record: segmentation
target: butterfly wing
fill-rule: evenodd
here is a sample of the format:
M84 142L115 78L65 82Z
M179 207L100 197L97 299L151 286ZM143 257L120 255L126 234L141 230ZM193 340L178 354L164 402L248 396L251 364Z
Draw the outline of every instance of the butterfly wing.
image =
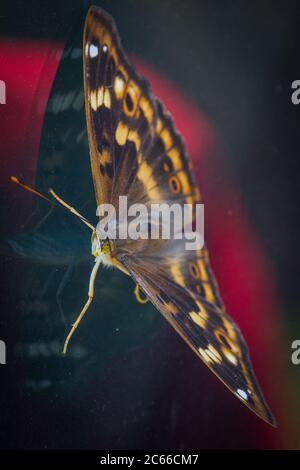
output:
M240 400L265 421L273 425L276 423L260 389L251 364L246 343L238 327L227 314L218 289L217 283L210 265L208 252L205 246L200 250L185 250L185 240L172 239L158 243L153 240L117 241L118 251L118 258L155 306L197 355ZM149 149L141 164L137 166L133 187L129 188L128 199L133 202L142 202L147 205L153 203L189 203L193 205L200 202L200 195L196 186L185 146L180 136L175 130L171 117L157 99L157 124L153 147ZM171 184L176 177L176 185Z
M126 194L129 202L161 202L165 200L186 203L199 202L200 196L191 171L191 163L187 157L182 139L175 130L171 118L160 101L154 98L147 80L140 76L128 60L121 46L120 41L113 19L102 10L96 7L91 7L88 12L85 23L83 44L84 56L84 83L87 123L91 162L97 204L110 202L117 207L119 195Z
M246 344L241 332L231 318L221 309L179 284L172 273L173 265L171 259L166 262L156 259L156 264L135 256L124 256L122 261L131 275L140 286L153 304L186 342L197 355L240 400L265 421L273 425L276 423L259 387L251 365ZM211 287L216 290L216 285Z
M84 79L87 122L91 161L97 203L112 202L117 208L119 195L128 196L128 204L142 203L148 206L153 203L195 204L200 202L200 194L194 179L191 166L183 140L174 127L171 117L159 100L153 97L147 81L138 74L125 56L112 18L100 9L91 6L86 19L84 37ZM141 287L155 306L195 352L240 400L266 421L274 425L275 421L263 397L253 372L245 342L238 328L226 313L210 265L206 248L195 251L186 250L182 240L127 240L115 240L115 257Z
M157 116L155 103L147 81L139 75L130 64L121 46L118 34L113 20L107 13L96 7L91 7L88 12L85 23L83 44L84 66L84 85L88 134L92 171L96 195L97 205L106 201L118 205L118 194L127 194L129 186L132 184L131 177L134 168L152 144L155 133Z

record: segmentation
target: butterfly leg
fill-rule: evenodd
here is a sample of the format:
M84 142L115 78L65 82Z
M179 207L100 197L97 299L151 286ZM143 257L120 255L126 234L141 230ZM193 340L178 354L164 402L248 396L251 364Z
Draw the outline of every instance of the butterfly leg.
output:
M149 301L148 297L144 295L143 293L144 297L141 295L141 291L139 286L137 283L136 286L134 290L134 293L136 298L139 303L144 304L148 302Z
M100 266L101 262L101 258L97 257L95 260L95 264L92 270L90 277L89 284L88 299L73 325L65 341L63 349L63 354L66 354L69 342L72 336L77 328L79 324L89 307L93 299L94 295L94 287L96 276Z

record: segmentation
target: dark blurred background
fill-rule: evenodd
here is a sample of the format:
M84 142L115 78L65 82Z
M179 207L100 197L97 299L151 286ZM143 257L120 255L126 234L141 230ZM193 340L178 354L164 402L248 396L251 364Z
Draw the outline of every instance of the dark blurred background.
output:
M0 13L0 34L2 39L10 38L40 42L57 41L63 44L67 41L82 11L91 4L99 4L115 18L126 52L141 59L144 63L152 65L173 83L206 117L213 126L222 149L220 168L226 168L226 177L216 166L212 173L211 186L216 185L216 190L228 180L239 198L239 204L243 207L261 242L276 284L276 297L284 326L287 348L296 338L300 339L299 258L298 242L300 237L299 212L299 144L300 107L291 103L292 82L300 78L299 48L300 44L300 2L268 1L241 1L163 0L112 0L97 2L78 1L50 2L25 1L2 2ZM16 438L0 442L3 447L43 448L42 440L31 437L30 443L21 434ZM292 366L289 359L290 351L286 348L284 352L294 395L300 391L300 366ZM156 437L142 440L137 445L142 448L148 445L165 447L177 445L174 440L162 442L160 430L156 429ZM77 434L74 445L71 439L51 441L49 447L80 447L82 441ZM221 430L216 447L244 447L246 442L225 441ZM300 443L299 433L292 432L293 440L280 445L287 447L297 447ZM121 441L114 446L135 448L134 436L131 442ZM72 428L73 413L80 412L76 408L64 418ZM90 442L84 440L83 447L98 447L96 438ZM147 354L155 354L164 343L159 338L159 345ZM195 445L195 440L186 438L184 446ZM103 445L110 446L113 439L103 438ZM204 446L214 447L207 437ZM95 364L88 364L94 374ZM139 370L138 364L130 366L135 370ZM90 400L95 400L90 390ZM91 419L87 415L82 421ZM31 412L36 414L37 406ZM26 418L31 415L27 409ZM85 342L89 340L85 332Z

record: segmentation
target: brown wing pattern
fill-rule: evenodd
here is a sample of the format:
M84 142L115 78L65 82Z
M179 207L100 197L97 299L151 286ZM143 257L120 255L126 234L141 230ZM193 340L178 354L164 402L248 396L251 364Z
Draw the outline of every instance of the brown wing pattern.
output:
M87 123L93 176L97 203L111 202L117 206L119 195L128 195L128 203L189 203L194 205L200 201L200 194L194 179L190 161L182 137L176 132L171 118L160 101L153 97L147 81L138 74L125 56L112 18L100 9L91 6L87 16L84 34L84 75ZM252 369L246 344L238 328L225 311L210 264L206 247L198 251L186 251L182 240L170 240L159 242L152 240L127 240L116 240L114 255L144 291L155 306L202 360L244 404L266 421L274 425L275 421L264 399Z
M135 70L129 63L121 47L119 38L112 18L101 10L91 6L86 19L84 34L84 82L88 135L90 147L91 163L97 203L109 202L117 203L118 194L126 194L134 176L134 169L152 144L155 134L157 115L156 106L147 81L138 75Z
M147 260L131 256L125 255L122 261L131 275L140 286L153 304L186 342L197 355L240 400L261 418L272 425L277 425L260 389L251 365L246 344L241 332L229 316L215 305L200 296L196 296L193 292L179 285L172 275L172 264L160 262L155 264L151 263Z

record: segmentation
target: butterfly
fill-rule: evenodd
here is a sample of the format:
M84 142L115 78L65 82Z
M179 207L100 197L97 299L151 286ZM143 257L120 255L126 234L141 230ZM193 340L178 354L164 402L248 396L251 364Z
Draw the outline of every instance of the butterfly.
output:
M147 80L138 73L125 55L114 21L110 15L98 7L92 6L88 11L85 22L83 38L83 68L86 117L92 175L97 207L106 202L118 207L119 195L127 195L129 205L139 203L149 206L154 203L198 204L202 200L193 173L192 165L182 138L176 130L171 117L160 100L155 97ZM64 345L65 353L71 337L85 314L93 299L95 278L101 264L114 266L133 278L137 286L136 295L141 302L140 289L150 301L202 361L240 400L262 419L274 426L276 422L264 398L252 368L246 343L238 327L228 315L220 295L215 277L211 268L207 248L186 251L183 240L171 239L162 242L146 239L134 240L130 239L100 240L94 226L77 211L62 200L52 189L51 193L57 202L73 212L92 230L92 252L95 257L95 262L90 278L88 299L72 327ZM14 181L39 195L37 191L31 189L13 177Z

